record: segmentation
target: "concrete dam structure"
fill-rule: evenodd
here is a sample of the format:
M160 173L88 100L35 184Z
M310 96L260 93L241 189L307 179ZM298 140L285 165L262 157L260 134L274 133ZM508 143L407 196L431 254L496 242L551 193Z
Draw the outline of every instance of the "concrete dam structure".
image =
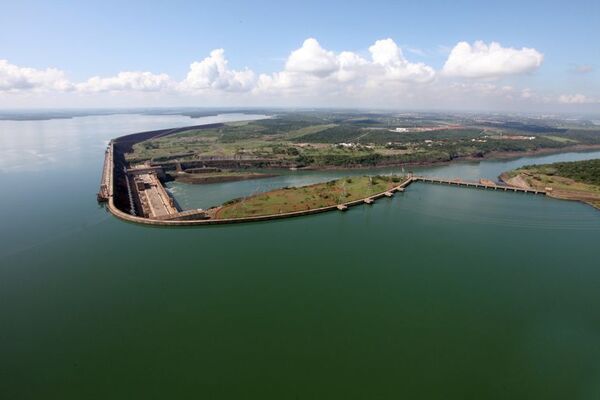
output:
M143 141L193 129L206 129L221 126L222 124L205 125L138 133L121 137L111 141L106 149L99 191L97 197L99 202L106 203L109 211L121 220L150 225L174 226L226 224L272 220L313 214L336 210L345 211L350 207L363 204L373 204L377 199L393 196L395 192L402 192L414 182L451 185L459 187L546 195L546 191L497 184L483 179L478 182L423 176L409 175L400 183L391 189L358 200L307 210L239 218L219 219L211 218L203 209L182 210L164 187L165 170L179 170L183 168L214 168L224 166L234 166L240 168L263 165L274 166L273 160L218 160L210 159L179 162L171 160L164 163L152 162L133 167L129 165L125 158L125 154L132 151L134 144Z

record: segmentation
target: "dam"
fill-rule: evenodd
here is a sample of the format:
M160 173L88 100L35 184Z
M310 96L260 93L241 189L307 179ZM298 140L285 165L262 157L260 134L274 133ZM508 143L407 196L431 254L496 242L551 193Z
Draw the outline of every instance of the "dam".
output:
M213 219L202 209L182 210L174 199L164 187L165 169L181 168L181 163L170 161L164 166L155 162L130 167L123 156L136 140L145 140L150 137L157 137L191 128L175 129L130 135L111 141L106 149L99 191L97 195L98 202L108 203L108 210L117 217L127 221L152 225L165 225L169 226L226 224L272 220L319 213L336 210L345 211L350 207L363 204L372 204L380 198L393 196L395 192L402 192L414 182L450 185L459 187L489 190L496 190L539 195L547 195L546 191L498 184L491 181L482 179L477 182L408 174L401 183L390 189L361 199L313 209L268 215L261 215L241 218ZM229 165L240 160L219 160L220 165ZM190 163L189 167L196 167L198 163ZM133 141L129 136L134 136Z
M99 202L107 202L112 195L113 186L112 185L112 179L113 157L113 146L111 141L108 146L105 152L102 175L101 179L100 188L98 193L97 198Z
M516 187L517 186L498 185L490 181L483 180L483 179L478 182L471 182L458 179L449 179L421 176L413 176L412 179L415 182L452 185L463 187L468 187L481 189L498 190L517 192L533 194L540 194L545 195L548 193L544 190Z

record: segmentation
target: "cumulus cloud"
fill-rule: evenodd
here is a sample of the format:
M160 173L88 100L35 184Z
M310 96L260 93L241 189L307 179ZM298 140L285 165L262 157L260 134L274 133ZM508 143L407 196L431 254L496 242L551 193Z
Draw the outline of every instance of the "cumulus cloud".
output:
M301 47L291 52L282 71L271 74L261 74L258 79L257 92L275 92L284 90L288 93L298 93L302 88L314 93L319 91L328 93L355 92L363 88L370 88L388 84L394 85L405 83L427 83L432 81L435 75L434 69L422 63L411 63L404 56L402 51L392 39L377 40L369 49L371 56L370 60L350 51L343 51L339 53L323 48L317 40L313 38L306 39Z
M344 51L338 54L332 51L324 49L315 38L309 38L303 42L301 47L291 52L287 59L283 70L270 74L260 74L256 87L255 92L263 94L292 94L297 95L308 94L326 91L339 91L344 85L348 85L353 81L363 78L365 73L364 68L369 63L357 54L349 51Z
M409 63L404 56L400 47L390 38L382 40L376 41L369 49L374 64L383 67L385 72L384 79L418 82L429 82L435 77L435 70L423 63Z
M22 67L11 64L6 60L0 60L0 91L46 90L68 91L73 89L73 85L67 80L63 71L53 68L49 68L42 70L32 68Z
M532 71L540 67L543 61L543 54L532 48L523 48L519 49L502 47L499 43L495 42L490 43L489 45L481 41L477 41L472 45L463 41L457 44L451 51L442 71L447 76L469 78L498 78L504 76L524 73Z
M134 71L132 72L119 72L116 76L103 78L98 76L91 78L84 82L77 85L77 90L84 92L98 92L121 91L160 91L172 88L176 83L166 74L154 74L150 72L140 72Z
M210 89L228 91L247 91L252 89L256 80L254 72L248 69L237 71L228 68L228 60L225 58L224 49L216 49L211 52L210 56L199 62L195 62L190 65L190 70L181 85L182 90L205 90Z
M582 94L563 94L558 97L558 102L562 104L579 104L594 103L593 99L590 98Z
M131 93L130 99L135 99L135 93L143 93L138 98L154 98L158 103L168 99L174 102L195 101L194 96L202 96L203 100L217 104L303 105L449 107L465 105L476 108L488 105L543 104L579 104L593 102L588 97L579 94L558 96L554 94L545 97L527 88L520 88L508 85L517 82L493 80L507 75L530 72L540 67L544 56L533 48L506 48L495 42L489 44L460 42L447 50L446 63L439 72L425 63L411 61L393 39L387 38L375 41L365 52L331 50L321 45L316 38L309 38L288 54L279 71L259 74L249 69L236 69L231 67L223 49L215 49L205 58L191 63L186 76L178 80L161 73L129 71L106 77L96 76L79 83L71 83L61 70L50 68L41 70L16 66L0 59L0 92L55 91L94 94L120 92L126 100L126 94ZM157 96L145 96L146 92L155 92ZM416 53L408 49L408 54Z
M369 62L355 53L348 51L343 51L337 56L339 67L336 73L336 79L341 82L348 82L356 80L363 75L367 74L369 66Z
M324 77L329 75L336 71L339 67L339 61L335 54L322 48L316 39L310 38L305 40L302 46L298 49L293 51L289 56L285 65L286 71L312 74L320 77Z

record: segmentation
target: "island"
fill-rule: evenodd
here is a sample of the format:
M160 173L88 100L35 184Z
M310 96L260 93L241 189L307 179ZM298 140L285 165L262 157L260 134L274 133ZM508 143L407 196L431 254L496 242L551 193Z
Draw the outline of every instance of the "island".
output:
M600 209L600 159L570 162L562 162L539 165L530 165L501 174L501 179L509 185L523 188L545 190L548 196L561 199L580 201Z
M314 169L348 169L419 165L554 152L600 149L600 131L597 126L584 120L539 119L491 115L454 115L450 114L373 112L369 113L334 111L264 112L269 116L261 120L221 123L139 133L118 138L111 141L106 151L103 176L98 200L109 204L108 209L119 217L130 221L158 225L192 225L230 223L284 218L332 210L343 211L353 205L370 203L381 197L389 197L416 181L498 190L508 190L566 198L564 188L531 182L523 177L505 175L501 183L485 180L470 182L414 176L409 173L399 176L368 176L345 178L300 188L284 188L230 201L204 209L183 210L165 187L165 183L173 180L189 184L203 184L273 177L285 170Z

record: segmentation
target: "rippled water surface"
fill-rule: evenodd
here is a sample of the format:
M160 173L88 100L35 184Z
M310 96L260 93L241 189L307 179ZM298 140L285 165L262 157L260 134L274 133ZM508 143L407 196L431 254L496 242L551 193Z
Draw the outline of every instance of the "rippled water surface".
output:
M0 122L0 397L9 399L176 398L294 399L299 398L553 399L600 398L600 213L586 205L529 195L414 183L403 194L343 213L331 213L281 221L230 226L169 229L139 226L118 221L95 203L104 148L110 138L138 131L197 124L202 120L176 116L116 115L44 121ZM288 172L271 179L199 186L172 183L169 188L184 207L207 207L229 199L276 187L312 183L350 174L337 171ZM598 151L413 169L416 173L462 179L495 178L503 171L525 164L600 157ZM392 169L380 171L351 171L356 174L399 172Z

